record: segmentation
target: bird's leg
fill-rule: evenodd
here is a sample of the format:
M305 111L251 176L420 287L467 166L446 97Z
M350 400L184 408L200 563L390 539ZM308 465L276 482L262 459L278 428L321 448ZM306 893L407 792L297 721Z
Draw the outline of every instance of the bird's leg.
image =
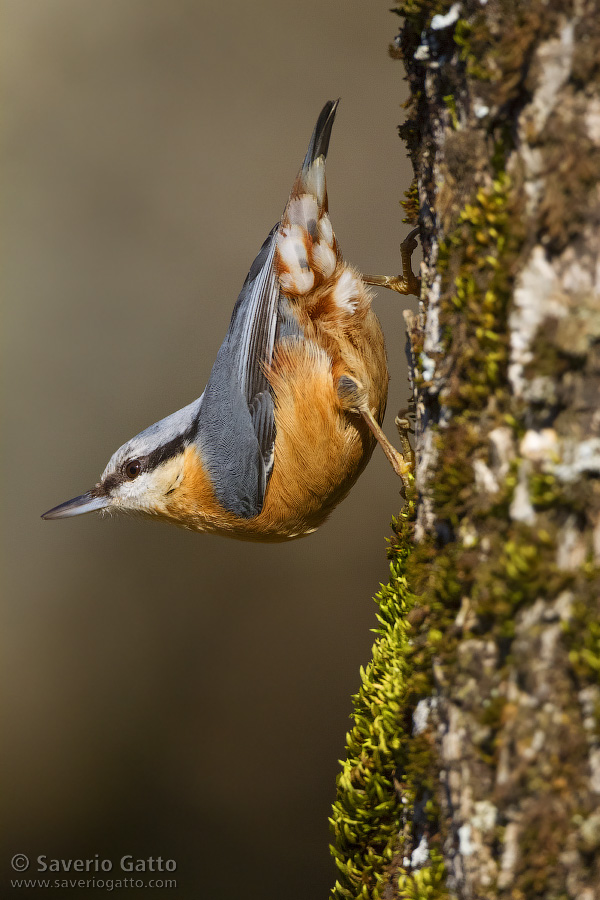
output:
M358 411L375 437L392 466L395 472L402 480L401 494L404 498L411 482L411 477L414 460L414 456L406 432L401 431L397 418L396 423L400 434L402 446L402 453L392 445L368 408L362 408ZM409 454L405 453L408 447Z
M401 244L402 276L392 276L362 275L362 279L365 283L385 287L402 294L413 294L419 297L421 289L421 279L412 272L412 255L417 246L416 236L420 229L414 228Z
M400 436L402 452L398 451L391 443L376 420L368 405L366 392L353 377L345 375L339 379L337 388L341 403L344 408L361 416L380 445L396 473L402 481L401 493L404 498L412 480L412 474L414 466L414 454L408 438L410 427L409 419L396 417L396 423Z

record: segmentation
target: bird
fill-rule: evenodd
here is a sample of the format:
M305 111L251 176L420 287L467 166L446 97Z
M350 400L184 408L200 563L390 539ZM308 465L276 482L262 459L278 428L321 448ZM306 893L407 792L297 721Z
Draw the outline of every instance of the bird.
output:
M379 284L404 293L419 293L419 279L413 274L409 259L416 244L413 231L402 245L403 276L366 276L344 261L329 216L324 166L339 100L327 102L320 113L281 220L270 231L250 269L233 310L232 319L201 397L157 422L122 445L111 458L94 488L42 514L45 520L61 519L94 511L135 513L191 529L251 541L282 542L310 534L321 526L359 478L378 441L398 474L406 481L410 461L392 445L381 429L389 380L383 335L367 284Z

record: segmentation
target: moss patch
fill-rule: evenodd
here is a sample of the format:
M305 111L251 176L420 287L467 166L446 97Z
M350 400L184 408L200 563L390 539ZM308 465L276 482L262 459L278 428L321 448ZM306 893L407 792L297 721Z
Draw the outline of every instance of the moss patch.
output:
M414 178L408 191L406 191L404 195L406 199L400 202L404 209L406 214L402 221L405 223L416 225L418 222L419 204L418 187L417 179Z
M420 622L421 629L429 616L409 588L406 575L407 562L411 552L415 502L412 496L394 524L395 536L389 549L390 581L377 595L379 628L371 662L361 673L361 687L354 699L353 726L347 736L347 756L337 781L337 796L330 821L334 839L331 849L340 875L332 893L332 900L380 900L394 869L399 897L446 898L437 822L438 810L434 800L434 770L431 743L426 737L409 741L412 728L412 714L418 701L430 693L429 679L423 677L423 665L430 656L433 647L413 637L414 622ZM429 864L412 874L399 865L414 840L412 821L415 804L424 801L430 847Z

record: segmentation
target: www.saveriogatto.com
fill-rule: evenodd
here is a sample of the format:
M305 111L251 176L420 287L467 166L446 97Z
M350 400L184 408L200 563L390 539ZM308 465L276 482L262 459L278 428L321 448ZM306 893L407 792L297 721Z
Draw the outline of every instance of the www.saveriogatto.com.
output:
M116 862L108 858L101 858L99 854L85 859L77 858L51 858L44 854L39 855L33 859L22 853L16 853L11 859L11 868L22 877L11 877L10 884L12 888L68 889L72 888L81 889L90 888L110 891L126 888L164 889L177 887L177 880L172 874L177 870L176 860L157 857L137 858L130 854L124 854Z

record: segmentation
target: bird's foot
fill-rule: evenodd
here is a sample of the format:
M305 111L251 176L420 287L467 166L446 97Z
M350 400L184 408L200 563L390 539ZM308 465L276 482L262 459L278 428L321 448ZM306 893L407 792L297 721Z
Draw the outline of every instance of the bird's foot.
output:
M412 255L417 246L416 236L420 229L414 228L401 244L402 275L392 276L362 275L362 279L365 283L388 288L404 295L413 294L420 297L421 287L421 279L412 272Z
M410 476L409 482L414 477L415 461L415 455L410 442L409 434L414 432L411 421L408 417L409 413L408 410L400 410L395 419L395 423L399 434L401 447L401 453L408 467L408 472ZM409 486L405 481L405 489Z

